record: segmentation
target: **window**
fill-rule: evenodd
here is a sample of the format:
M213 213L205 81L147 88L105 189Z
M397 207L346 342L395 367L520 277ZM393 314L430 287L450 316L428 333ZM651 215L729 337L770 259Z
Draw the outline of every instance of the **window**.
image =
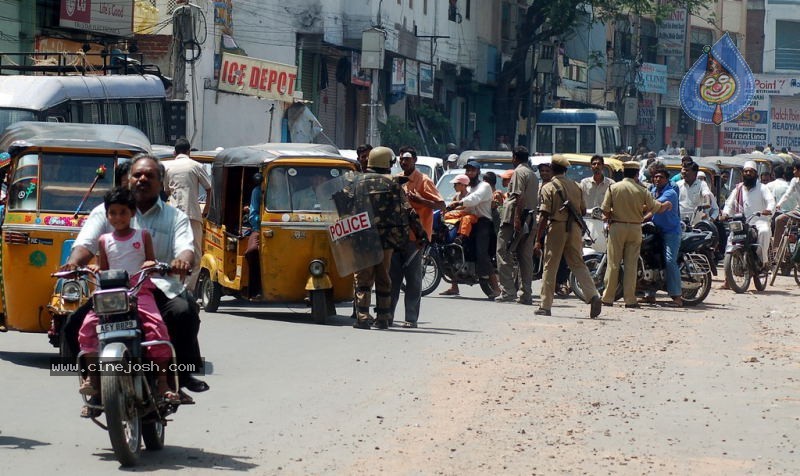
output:
M552 136L552 126L537 126L536 135L536 152L551 154L553 149Z
M596 126L592 125L581 125L580 128L580 152L582 153L595 154L595 142Z
M327 167L274 167L269 173L267 180L265 198L265 206L268 211L321 211L321 206L316 194L316 188L327 181L339 176L347 170Z
M457 22L461 22L457 19L460 15L457 10L457 0L449 0L448 15L448 20L450 21Z
M144 103L144 110L145 122L147 129L146 134L152 143L165 143L165 130L162 105L160 101L148 101Z
M604 127L600 126L600 134L603 154L611 154L616 153L617 149L617 145L614 132L614 128L609 126Z
M135 127L141 130L145 130L142 126L142 121L140 117L139 112L138 104L134 103L125 103L124 107L126 119L125 124Z
M640 40L640 52L642 56L642 62L656 63L657 49L657 44L658 40L656 27L653 21L643 19L641 23Z
M775 51L775 69L800 70L800 22L784 21L776 20L775 39L776 48Z
M426 15L427 15L428 4L428 0L423 0L423 14Z
M41 157L41 169L39 187L39 209L46 211L72 212L76 210L88 188L96 177L96 170L104 165L109 172L114 170L115 158L111 156L84 156L61 154L46 154ZM113 172L106 174L104 178L98 181L81 210L87 213L102 202L104 194L112 188L113 182Z
M8 189L9 201L9 210L13 211L18 210L37 210L38 162L38 155L33 154L23 156L18 160L11 184Z
M577 153L577 128L556 128L555 130L555 153Z
M36 117L33 111L26 110L4 109L0 109L0 132L13 123L21 121L35 121Z
M466 2L465 15L466 19L470 19L471 7L471 0L466 0Z
M690 49L690 55L689 64L694 64L703 53L703 48L706 46L711 46L713 43L713 33L711 30L696 28L692 28L691 32Z
M123 119L123 115L122 104L119 102L109 102L105 104L105 112L104 110L106 124L115 124L119 125L124 124Z
M88 102L84 102L81 109L80 122L90 124L100 124L99 109L99 104L95 103Z

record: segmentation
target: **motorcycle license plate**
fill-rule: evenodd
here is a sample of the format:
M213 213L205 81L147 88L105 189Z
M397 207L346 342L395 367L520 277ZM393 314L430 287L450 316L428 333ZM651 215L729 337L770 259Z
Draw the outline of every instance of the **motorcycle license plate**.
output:
M130 321L112 322L113 323L99 324L97 327L97 333L103 333L124 330L137 329L137 322L134 320L128 320Z

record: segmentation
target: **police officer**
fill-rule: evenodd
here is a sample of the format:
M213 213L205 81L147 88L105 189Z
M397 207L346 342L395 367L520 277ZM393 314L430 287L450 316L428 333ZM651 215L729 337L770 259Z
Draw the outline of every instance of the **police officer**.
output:
M391 311L391 281L389 273L393 251L405 247L409 239L410 224L413 223L416 234L424 243L426 236L399 183L390 177L391 162L394 157L392 150L386 147L379 146L370 150L367 165L368 171L359 182L354 193L363 197L368 197L373 211L374 225L378 231L383 249L383 259L380 263L355 272L354 277L355 282L357 319L353 327L363 329L370 329L373 320L369 313L371 302L371 288L375 285L376 303L376 315L374 323L378 329L387 329L392 318Z
M655 213L671 210L672 205L669 201L659 202L641 185L636 180L639 174L639 162L629 161L623 164L624 179L610 186L603 200L601 207L609 226L607 265L605 277L605 290L602 300L604 305L612 306L616 294L621 262L625 265L626 271L624 275L623 289L626 308L639 308L635 295L638 260L642 238L641 226L645 210Z
M583 216L586 211L584 199L578 184L564 176L570 163L563 155L552 155L552 164L553 178L542 187L539 208L539 223L535 248L535 252L541 252L541 238L547 229L547 234L544 244L544 265L541 290L541 304L535 314L550 316L555 287L556 275L563 254L569 267L575 275L590 304L590 317L595 318L601 313L601 301L593 281L582 256L582 231L577 222L577 216Z
M496 255L501 295L495 300L501 302L510 302L515 300L519 303L528 305L532 304L531 284L533 275L533 242L535 235L533 229L533 215L538 205L538 180L529 163L529 154L527 148L520 146L514 149L512 160L514 167L502 213L500 229L497 239ZM519 266L519 287L522 293L517 300L517 286L514 281L514 256Z

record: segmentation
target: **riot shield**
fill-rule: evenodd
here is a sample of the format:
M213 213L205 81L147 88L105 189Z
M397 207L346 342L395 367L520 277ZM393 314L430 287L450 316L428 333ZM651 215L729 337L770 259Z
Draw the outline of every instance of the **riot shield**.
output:
M332 253L340 276L345 276L380 263L383 259L383 249L379 233L375 225L374 214L366 187L362 187L363 174L349 171L318 186L315 190L321 208L322 218L327 225Z

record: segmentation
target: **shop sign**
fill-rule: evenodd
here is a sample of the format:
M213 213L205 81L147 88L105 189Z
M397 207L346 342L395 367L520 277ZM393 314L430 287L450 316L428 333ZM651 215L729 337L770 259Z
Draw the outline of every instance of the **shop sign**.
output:
M648 63L643 63L638 72L639 74L637 87L641 92L650 93L667 94L667 66L658 64Z
M278 100L292 103L295 90L297 75L297 67L228 53L223 53L218 85L219 90L267 99Z
M59 26L108 35L121 36L132 36L133 30L133 20L134 0L126 0L105 1L97 0L61 0L59 16Z

